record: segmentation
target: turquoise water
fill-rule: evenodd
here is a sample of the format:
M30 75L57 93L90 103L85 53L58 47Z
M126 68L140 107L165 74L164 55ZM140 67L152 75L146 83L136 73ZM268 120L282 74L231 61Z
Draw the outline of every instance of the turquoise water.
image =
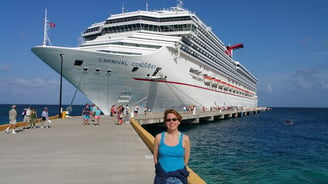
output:
M321 184L328 183L328 109L294 108L274 108L271 111L240 118L233 118L195 125L189 125L181 126L180 130L190 136L191 142L191 155L189 166L208 183L223 184L246 184L250 183L281 184L296 184L300 183L313 184ZM153 134L161 130L153 126L146 128ZM293 125L286 125L284 121L288 118L292 119Z

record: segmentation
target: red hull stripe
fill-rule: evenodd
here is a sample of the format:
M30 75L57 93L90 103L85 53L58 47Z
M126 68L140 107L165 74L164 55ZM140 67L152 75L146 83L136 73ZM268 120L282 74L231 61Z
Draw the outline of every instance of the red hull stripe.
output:
M231 95L245 98L249 99L253 99L252 98L248 97L246 97L239 95L229 93L220 91L214 89L210 89L208 88L195 85L184 83L171 81L161 80L156 80L140 78L132 78L135 80L141 81L156 82L167 83L181 85L193 87L201 89L206 90L212 91L220 93L227 94Z

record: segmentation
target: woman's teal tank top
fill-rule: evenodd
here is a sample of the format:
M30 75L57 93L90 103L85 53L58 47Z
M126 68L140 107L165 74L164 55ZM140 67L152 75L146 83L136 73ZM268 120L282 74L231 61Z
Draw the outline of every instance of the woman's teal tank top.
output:
M164 170L167 172L174 171L184 168L184 153L185 151L182 144L183 138L183 133L180 133L179 142L176 146L169 146L165 144L165 132L162 132L161 140L159 146L159 162Z

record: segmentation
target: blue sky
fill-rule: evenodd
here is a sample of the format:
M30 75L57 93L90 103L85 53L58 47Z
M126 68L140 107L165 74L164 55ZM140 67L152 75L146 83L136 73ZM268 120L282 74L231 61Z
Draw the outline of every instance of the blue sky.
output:
M259 106L284 107L328 107L328 1L324 0L265 0L204 1L196 0L184 0L184 7L196 13L226 45L231 44L243 43L245 47L234 52L234 58L240 62L258 78L258 86ZM43 32L44 10L48 8L48 19L57 25L48 32L52 45L74 47L81 43L81 33L93 23L104 21L111 14L121 13L123 4L126 11L145 10L147 1L150 10L172 7L176 5L176 0L97 0L93 1L79 0L28 0L3 0L0 7L1 39L0 76L0 104L58 104L59 98L59 74L53 71L30 51L32 47L42 44ZM74 94L75 90L68 82L64 81L63 86L63 104L70 104ZM83 104L89 100L79 92L75 99L73 104Z

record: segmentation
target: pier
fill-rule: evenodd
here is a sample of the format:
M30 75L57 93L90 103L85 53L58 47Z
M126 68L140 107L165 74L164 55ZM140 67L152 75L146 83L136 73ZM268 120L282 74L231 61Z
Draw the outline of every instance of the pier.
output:
M262 111L268 111L272 109L265 107L258 107L256 108L238 109L234 109L211 111L199 111L195 113L191 112L180 112L182 116L183 121L185 122L198 123L212 121L220 119L231 118L235 118L245 116L247 116L259 113ZM147 113L146 115L142 114L135 117L134 118L139 124L143 125L152 124L163 123L163 113Z
M63 119L52 119L51 128L38 128L22 130L22 127L17 128L17 134L6 134L5 131L0 131L0 171L1 183L6 184L36 183L59 184L88 184L92 183L103 184L125 184L129 183L152 184L155 175L152 154L133 128L130 124L115 125L116 119L108 116L102 116L100 122L100 126L88 125L82 126L82 117L74 117Z

